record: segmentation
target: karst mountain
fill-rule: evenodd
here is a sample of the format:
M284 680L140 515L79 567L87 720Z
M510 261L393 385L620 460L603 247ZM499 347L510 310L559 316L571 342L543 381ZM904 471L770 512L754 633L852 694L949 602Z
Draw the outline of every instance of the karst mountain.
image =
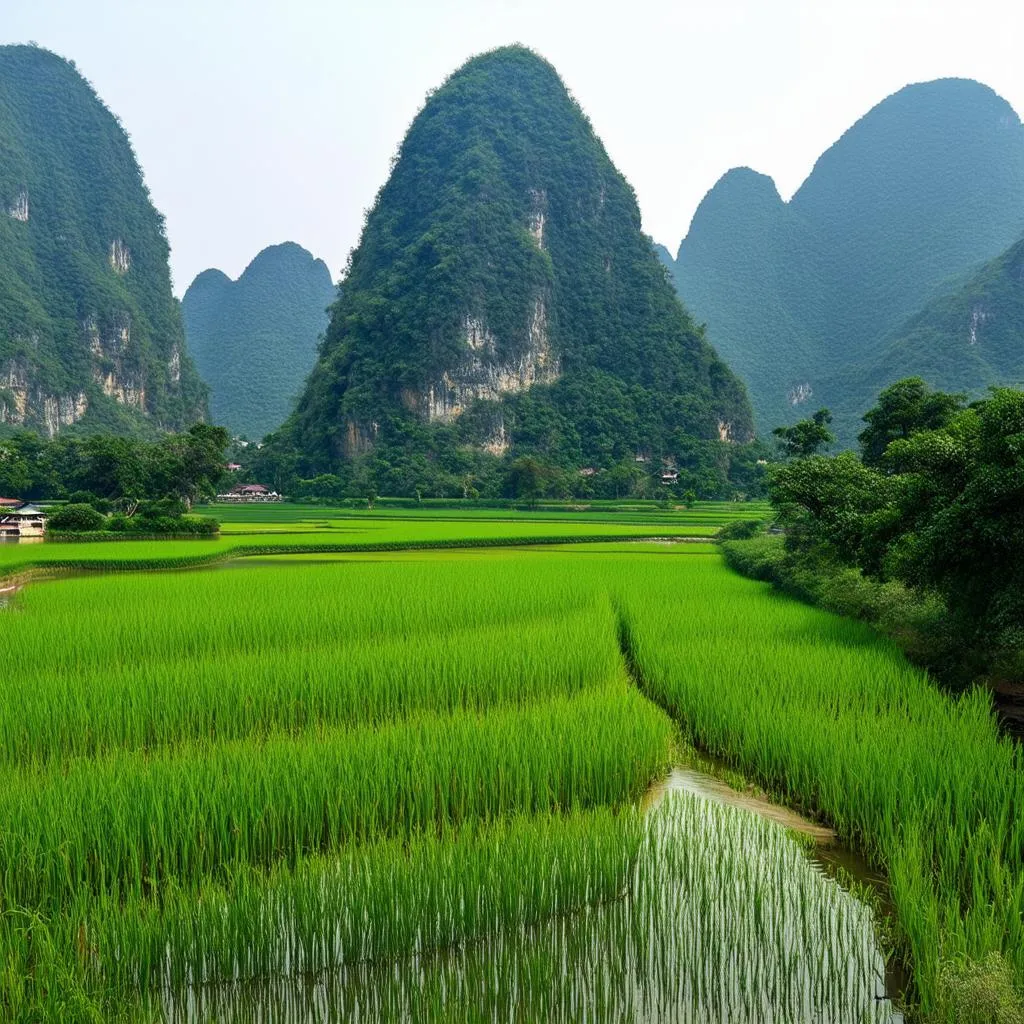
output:
M328 266L299 245L289 242L266 248L255 257L236 282L216 268L199 274L182 297L187 343L204 381L209 385L211 418L238 435L258 440L284 423L316 358L317 343L328 322L327 309L336 295Z
M164 221L152 204L126 132L72 63L36 46L0 46L0 430L26 427L51 436L68 426L125 433L182 428L206 416L206 393L186 350L180 308L172 294Z
M745 167L727 172L705 198L696 213L673 267L680 297L707 328L709 340L749 386L759 433L826 405L836 410L839 432L849 441L887 374L871 374L906 320L1007 249L1024 231L1024 126L1011 106L988 87L969 80L949 79L908 86L876 105L820 157L808 178L788 202L783 201L771 179ZM886 358L892 374L925 373L927 353L921 349Z
M745 389L679 303L665 268L642 229L636 198L553 67L530 50L513 45L469 60L431 95L403 140L390 177L380 191L347 269L318 360L285 434L301 454L306 472L340 471L361 458L414 466L434 461L457 473L479 457L531 455L565 466L597 470L624 459L687 461L706 449L727 460L730 445L751 439L753 422Z
M937 389L982 398L989 387L1000 385L1024 387L1024 237L1009 248L900 324L858 372L858 379L852 381L850 370L825 383L829 393L835 395L836 410L848 421L860 411L847 398L868 388L876 392L899 378L920 376Z

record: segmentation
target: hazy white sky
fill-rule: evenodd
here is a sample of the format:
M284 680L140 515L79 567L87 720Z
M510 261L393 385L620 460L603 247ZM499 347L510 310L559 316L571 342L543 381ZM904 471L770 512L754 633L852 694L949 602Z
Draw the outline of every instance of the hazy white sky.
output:
M589 115L614 161L637 190L646 230L674 252L701 197L730 166L748 165L773 176L786 199L797 188L822 150L877 101L909 82L947 76L973 77L990 84L1024 114L1024 4L993 0L390 0L0 0L0 42L34 41L73 59L129 130L155 201L166 217L177 294L203 269L215 265L235 277L265 245L293 239L325 259L337 277L403 133L428 92L472 54L513 41L530 45L553 63Z

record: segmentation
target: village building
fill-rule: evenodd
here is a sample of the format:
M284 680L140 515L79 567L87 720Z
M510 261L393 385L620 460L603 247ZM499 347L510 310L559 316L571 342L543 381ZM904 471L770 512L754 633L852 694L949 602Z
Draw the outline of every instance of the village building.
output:
M44 538L46 526L46 514L35 506L10 499L0 499L0 539L11 540L40 540Z
M245 484L236 487L225 493L217 495L217 501L232 503L250 503L279 502L283 500L281 495L260 484Z

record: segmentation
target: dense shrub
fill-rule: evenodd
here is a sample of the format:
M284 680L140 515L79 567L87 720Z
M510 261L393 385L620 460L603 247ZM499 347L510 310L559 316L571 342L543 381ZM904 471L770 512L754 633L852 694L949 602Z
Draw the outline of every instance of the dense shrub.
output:
M766 527L764 521L759 519L747 519L728 523L722 527L716 538L721 542L733 540L744 540L752 538L763 532Z
M49 529L58 532L80 533L100 531L104 529L106 521L105 517L90 505L75 503L60 508L49 517L48 524Z
M940 974L940 1006L932 1018L938 1024L1024 1024L1024 1001L1015 990L1013 968L1001 954L992 951L981 963L969 960L945 963Z

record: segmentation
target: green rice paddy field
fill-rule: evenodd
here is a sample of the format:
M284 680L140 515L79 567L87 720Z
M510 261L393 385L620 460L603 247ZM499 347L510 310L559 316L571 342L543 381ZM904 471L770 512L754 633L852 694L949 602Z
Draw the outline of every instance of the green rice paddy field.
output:
M727 520L729 508L626 523L566 513L432 518L244 508L220 540L0 547L0 566L171 567L208 542L222 559L236 540L264 552L203 571L93 572L29 583L0 608L0 1019L15 1021L770 1021L887 1022L910 1016L951 1021L984 1007L983 992L1024 983L1024 762L978 693L953 701L867 628L806 607L731 573L709 543L594 541L594 537L695 537ZM699 748L737 785L751 783L831 829L885 881L871 890L823 868L810 839L746 810L678 791L652 800L651 787ZM893 966L903 966L906 993L891 1001ZM316 544L276 544L314 535Z
M768 506L758 503L708 503L693 509L673 510L628 506L616 511L567 506L557 511L386 509L354 510L305 505L272 504L240 506L220 505L197 509L221 520L221 536L201 539L119 540L0 544L0 581L34 569L100 569L111 571L145 568L184 568L249 555L296 553L473 547L653 538L711 538L723 524L734 520L768 516Z

